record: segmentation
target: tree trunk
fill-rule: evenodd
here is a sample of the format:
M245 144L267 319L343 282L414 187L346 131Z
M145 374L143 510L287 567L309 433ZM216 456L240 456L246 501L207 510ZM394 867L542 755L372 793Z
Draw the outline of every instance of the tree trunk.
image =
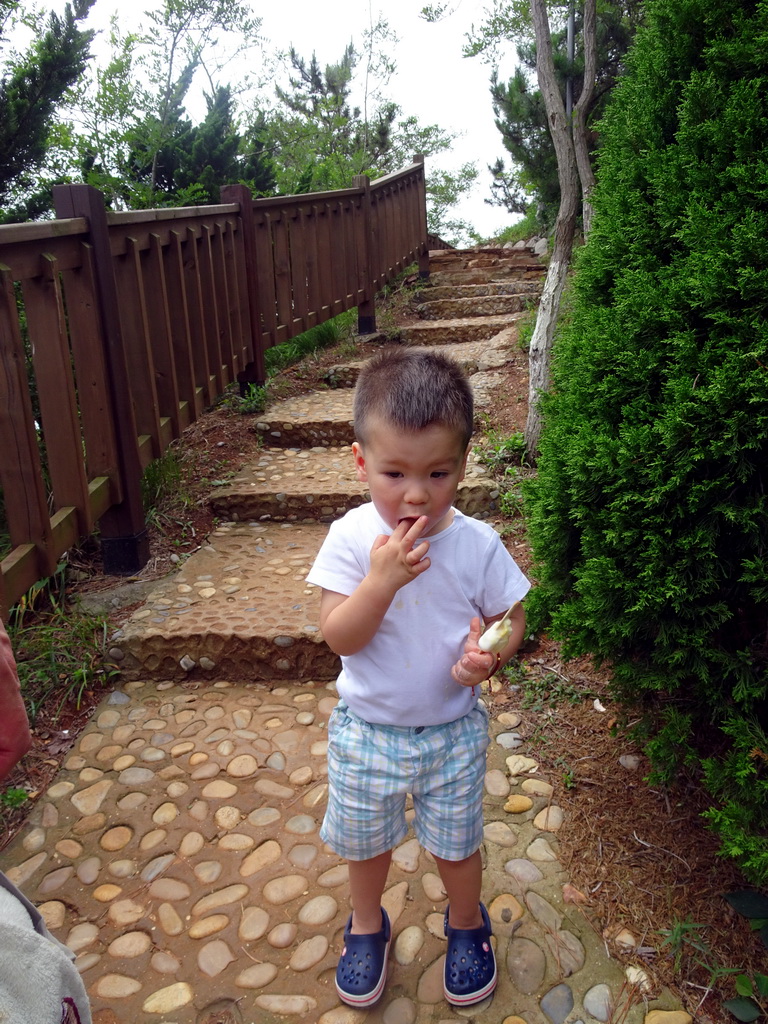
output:
M585 0L583 29L584 71L582 91L574 109L573 128L573 141L582 194L582 211L584 238L588 237L591 228L592 214L591 193L595 183L595 178L589 154L586 126L586 117L594 95L597 61L596 20L596 0Z
M529 404L524 443L530 461L536 460L541 429L541 418L539 404L541 394L548 390L552 341L562 294L570 264L579 204L579 177L574 146L554 70L550 31L545 0L530 0L537 47L537 75L547 114L549 127L557 158L560 200L554 235L554 244L529 353Z

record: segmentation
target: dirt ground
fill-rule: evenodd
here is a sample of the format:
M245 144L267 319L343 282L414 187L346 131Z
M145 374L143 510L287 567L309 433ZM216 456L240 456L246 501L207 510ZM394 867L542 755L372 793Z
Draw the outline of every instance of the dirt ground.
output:
M557 645L543 635L527 645L507 684L492 699L494 712L513 709L523 715L520 731L526 738L527 751L542 763L542 773L556 785L556 801L565 810L565 822L556 839L574 890L573 894L614 957L645 969L654 991L665 985L674 989L696 1022L720 1024L735 1020L720 1004L734 995L734 973L765 971L766 952L758 937L722 898L723 894L748 887L735 867L717 856L717 842L699 817L708 800L693 780L682 779L673 789L663 790L644 781L650 767L642 751L629 739L622 715L610 697L608 672L596 670L587 660L562 662ZM163 508L151 521L151 559L138 579L160 578L175 567L171 556L189 553L202 542L214 524L207 502L211 482L233 475L260 447L250 425L254 420L224 403L190 426L176 446L184 472L188 503ZM52 779L71 744L100 699L100 692L87 692L80 710L68 705L56 721L45 711L38 716L33 749L6 785L25 787L37 796ZM490 426L500 437L523 429L526 415L527 377L523 352L509 365ZM101 576L97 546L88 546L70 555L70 590L85 593L110 589L126 580ZM316 385L324 367L340 360L331 350L279 375L276 391L283 397ZM531 571L523 521L510 522L509 535L518 546L513 553L524 570ZM6 811L4 843L23 822L26 810ZM133 610L125 607L109 617L113 628ZM622 767L619 757L635 756L636 768ZM664 933L672 931L673 942L665 944Z

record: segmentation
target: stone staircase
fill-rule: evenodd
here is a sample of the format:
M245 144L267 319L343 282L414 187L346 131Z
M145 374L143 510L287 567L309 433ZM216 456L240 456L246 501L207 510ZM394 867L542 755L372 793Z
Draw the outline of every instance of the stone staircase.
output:
M216 488L210 503L222 523L199 551L190 557L176 575L161 582L113 639L111 652L126 679L155 678L189 682L215 679L250 680L327 680L336 676L339 666L318 632L319 593L302 582L331 521L367 499L367 491L356 479L350 446L354 438L352 419L353 387L362 358L329 369L327 379L334 387L273 403L255 426L265 445L262 454L227 486ZM416 309L424 319L401 329L401 343L442 347L465 366L471 376L479 417L501 380L498 373L516 350L518 320L537 299L545 267L524 252L487 251L433 253L431 277L416 297ZM470 456L466 478L460 486L457 503L464 513L484 518L494 514L498 491L482 463Z
M367 497L351 471L351 389L359 365L350 363L329 374L342 387L274 405L258 424L265 446L256 462L210 499L223 522L176 574L160 582L111 642L123 672L71 749L55 782L37 800L25 828L0 855L0 867L35 902L53 934L71 948L91 1001L94 1024L459 1024L467 1019L482 1024L692 1024L671 992L652 992L647 978L609 956L607 943L577 901L558 856L557 833L565 816L542 766L526 754L524 712L506 710L492 717L484 797L483 890L493 928L500 982L493 996L469 1010L452 1009L442 995L445 895L433 859L410 837L396 849L383 901L394 927L387 985L380 1003L367 1012L342 1006L334 989L334 974L348 912L347 866L318 839L326 798L327 721L335 702L337 661L317 632L319 593L304 580L331 520ZM535 299L543 271L523 253L434 253L432 279L419 300L431 314L448 310L451 320L426 320L403 331L403 343L444 345L468 366L480 415L500 398L501 368L509 358L524 358L515 345L518 309L502 313L483 296ZM493 516L496 488L482 466L473 461L457 502L472 515ZM447 289L484 316L466 316L466 305L445 306ZM628 947L641 941L624 932Z

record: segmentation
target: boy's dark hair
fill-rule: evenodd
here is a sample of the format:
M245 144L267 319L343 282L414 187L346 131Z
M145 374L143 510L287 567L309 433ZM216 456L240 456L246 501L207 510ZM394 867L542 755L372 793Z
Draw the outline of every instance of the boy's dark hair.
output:
M457 362L441 354L427 349L392 346L382 349L365 363L359 374L355 392L353 413L355 433L358 440L365 444L369 417L379 416L400 429L414 432L435 424L453 429L461 436L463 448L469 443L473 430L473 397L471 387L465 373Z

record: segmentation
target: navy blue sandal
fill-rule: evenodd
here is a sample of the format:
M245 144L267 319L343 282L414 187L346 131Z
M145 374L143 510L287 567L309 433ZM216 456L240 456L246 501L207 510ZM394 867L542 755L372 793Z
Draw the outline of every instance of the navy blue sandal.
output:
M382 929L376 934L355 934L351 932L352 914L348 920L343 939L344 945L336 972L336 987L339 995L343 1002L353 1007L366 1008L373 1005L380 997L383 991L386 979L388 954L391 938L391 925L386 911L382 908Z
M448 910L445 915L444 928L447 939L447 950L444 974L444 990L447 1001L454 1006L469 1006L479 1002L491 995L497 984L496 962L491 942L491 924L485 907L481 902L480 907L483 920L482 926L474 929L454 929L448 925Z

